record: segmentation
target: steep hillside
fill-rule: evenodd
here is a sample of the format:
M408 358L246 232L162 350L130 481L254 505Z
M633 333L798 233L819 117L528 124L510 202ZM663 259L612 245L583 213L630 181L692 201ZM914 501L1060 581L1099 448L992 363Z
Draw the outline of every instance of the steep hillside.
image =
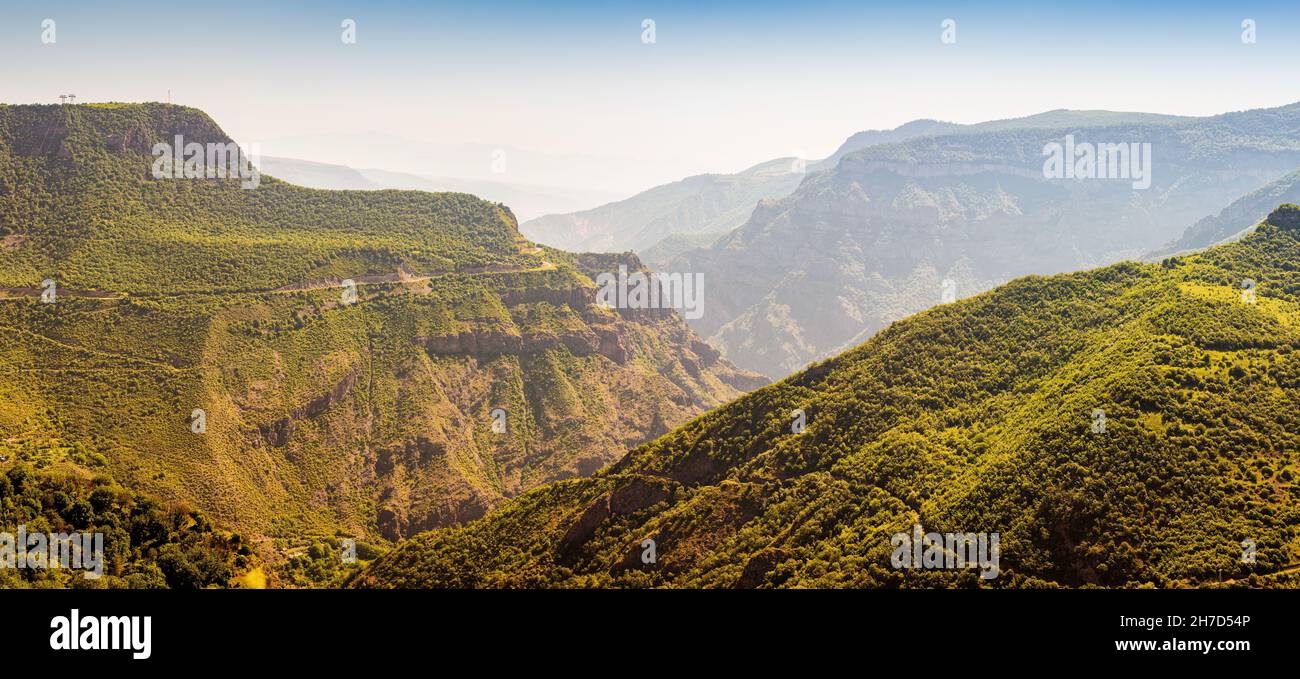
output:
M810 174L792 195L757 207L746 224L704 249L688 252L664 265L668 270L700 272L711 282L708 313L691 325L740 366L778 377L856 344L893 321L941 302L946 292L965 297L1021 275L1070 271L1135 257L1167 243L1196 220L1300 167L1300 104L1286 107L1204 118L1115 123L1115 116L1067 116L1068 112L1025 119L1026 127L1010 127L1015 121L894 144L875 145L845 155L832 170ZM1070 138L1085 144L1150 144L1150 186L1142 190L1129 179L1045 178L1043 147ZM1043 124L1071 118L1103 121L1101 126L1052 128Z
M1277 204L1300 202L1300 171L1295 171L1274 182L1235 201L1216 214L1205 217L1191 226L1175 241L1146 255L1145 259L1159 259L1175 254L1204 248L1243 234L1249 229L1242 229L1242 224L1252 224L1263 218Z
M597 476L537 488L467 527L424 534L375 562L353 584L390 587L613 586L798 587L1235 585L1293 586L1300 553L1300 292L1300 206L1278 208L1249 238L1204 253L1154 264L1123 263L1083 273L1025 277L983 294L899 321L858 348L708 413L630 454ZM910 534L916 525L941 533L999 534L998 574L984 580L976 569L900 569L893 564L895 534ZM806 416L806 431L791 427L796 409ZM1254 280L1254 298L1241 294L1244 280Z
M155 143L227 143L227 136L202 112L178 106L146 105L0 106L0 469L20 462L42 467L65 463L93 468L140 492L191 504L256 541L274 537L281 548L336 534L393 538L474 518L509 497L544 482L592 472L634 445L763 382L730 366L672 315L597 307L592 276L623 264L638 269L636 258L580 256L535 247L521 237L510 209L463 194L311 190L263 176L253 189L242 179L158 179L153 175Z

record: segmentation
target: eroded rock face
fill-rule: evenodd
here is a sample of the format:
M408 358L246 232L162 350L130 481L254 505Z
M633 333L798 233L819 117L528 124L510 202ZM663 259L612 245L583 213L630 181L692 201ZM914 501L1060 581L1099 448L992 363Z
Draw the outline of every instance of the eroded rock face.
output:
M379 510L376 517L376 524L381 535L390 540L396 541L435 528L458 525L481 518L489 511L489 505L485 498L474 495L469 497L447 502L441 506L419 517L409 517L404 509L394 505Z
M690 345L691 351L699 357L703 367L707 367L711 366L717 362L721 355L719 351L698 338L690 338Z
M466 355L481 356L493 354L521 354L524 349L523 338L518 335L512 335L500 332L463 332L453 335L425 337L417 337L414 341L424 344L430 353L444 355Z
M558 549L560 560L572 560L581 547L611 517L629 515L669 499L672 493L672 483L666 479L646 478L633 478L592 502L569 528L561 540Z
M570 560L575 552L580 548L611 515L608 495L604 495L586 508L576 521L569 528L561 539L559 545L559 557L562 562Z
M625 346L619 334L615 328L604 326L597 326L593 327L598 337L597 353L619 364L624 364L630 357L630 352Z
M284 446L292 435L296 428L293 418L286 417L269 424L259 425L259 430L262 436L271 446L278 447Z
M398 465L412 469L420 469L428 466L438 459L445 457L447 449L446 443L441 441L435 442L424 436L420 436L414 441L409 440L400 445L387 448L378 451L375 461L375 473L379 476L391 474Z
M790 558L791 554L785 550L775 548L760 551L748 560L740 577L735 584L735 588L742 589L752 589L759 586L770 571L782 562Z
M70 132L65 125L47 125L44 130L44 134L39 137L30 137L15 145L14 152L20 156L49 156L67 160L72 157L69 149L64 144Z
M609 505L611 514L629 514L651 506L665 500L669 497L671 489L667 482L659 480L652 480L637 478L613 490L609 497Z
M323 414L334 404L344 399L356 385L359 372L358 368L353 368L331 389L313 399L305 405L294 409L290 414L271 423L258 425L263 438L274 447L283 447L297 428L296 421L308 418L316 418Z
M105 146L111 152L123 153L127 152L146 153L152 153L151 133L144 125L136 125L122 133L108 135Z

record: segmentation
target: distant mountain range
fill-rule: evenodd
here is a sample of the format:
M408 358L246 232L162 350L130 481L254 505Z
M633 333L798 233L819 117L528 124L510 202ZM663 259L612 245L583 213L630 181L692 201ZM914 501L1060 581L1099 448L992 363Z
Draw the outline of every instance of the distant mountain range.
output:
M776 377L857 344L895 320L943 301L947 290L961 298L1021 275L1070 271L1139 256L1168 245L1194 222L1300 168L1300 104L1286 107L1195 118L1118 113L1057 111L1022 119L989 123L838 153L839 162L811 172L788 197L762 200L744 224L704 248L686 251L658 265L668 270L702 272L708 282L707 313L692 325L739 365ZM1153 160L1151 188L1137 191L1128 180L1045 178L1043 147L1070 139L1086 143L1149 143ZM1254 211L1271 197L1263 194Z
M783 158L764 163L736 174L699 175L651 189L628 199L572 214L542 216L523 223L520 230L529 238L556 247L573 251L614 252L630 251L645 252L657 246L663 251L659 256L674 254L670 244L679 240L684 247L692 242L685 238L714 239L743 224L756 202L767 197L786 195L798 185L804 169L795 158Z
M1269 213L1273 206L1283 203L1300 203L1300 169L1284 177L1238 199L1217 213L1203 218L1191 226L1175 241L1146 255L1146 259L1155 259L1208 247L1244 235L1250 228L1242 228L1242 224L1256 223Z
M705 246L744 223L760 200L782 198L792 192L808 173L833 168L842 157L854 151L881 144L896 143L924 136L1035 127L1043 128L1107 123L1174 122L1184 118L1154 114L1057 110L1022 118L967 125L930 120L916 120L890 130L866 130L851 135L829 158L811 161L788 157L767 161L738 173L698 175L647 190L627 199L569 214L554 214L523 220L520 231L533 240L570 251L635 252L649 263L662 265L670 257L690 249Z
M900 320L854 349L694 419L590 478L567 480L532 490L468 526L424 533L377 560L351 581L358 587L705 587L717 588L962 587L1300 587L1300 408L1300 207L1287 204L1241 241L1156 264L1122 263L1081 273L1023 277L981 294ZM975 541L998 541L974 563Z
M653 182L646 177L673 177L681 166L678 160L596 155L524 148L509 145L466 141L440 142L423 139L414 132L373 130L286 136L245 140L256 143L261 155L282 158L298 158L359 168L380 168L390 171L431 178L451 177L466 180L602 193L607 196L606 201L629 196Z
M786 196L796 188L808 172L832 166L846 153L875 144L899 141L941 131L960 129L961 125L926 120L912 122L892 130L875 130L860 132L851 137L829 158L817 161L788 157L771 160L734 174L704 174L649 189L630 198L571 214L552 214L524 221L520 230L533 240L570 251L635 252L652 265L660 265L681 252L710 244L745 222L759 201Z

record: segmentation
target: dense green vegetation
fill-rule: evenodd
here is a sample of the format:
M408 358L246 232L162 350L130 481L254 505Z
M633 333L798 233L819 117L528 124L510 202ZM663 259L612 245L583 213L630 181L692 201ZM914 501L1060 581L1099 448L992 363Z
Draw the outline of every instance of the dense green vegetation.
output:
M1123 263L1078 274L1021 278L997 289L893 324L859 347L719 408L632 452L593 478L563 481L533 490L472 525L422 534L369 566L352 584L397 587L562 587L1293 586L1300 553L1300 262L1300 207L1287 204L1242 241L1156 264ZM1001 541L1000 576L982 581L974 570L904 570L891 567L891 536L916 524L937 532L999 533ZM646 564L641 557L643 539L655 540L658 559ZM807 431L791 431L795 408L807 413ZM1254 561L1241 558L1246 539L1257 546ZM1256 282L1254 299L1242 296L1245 279ZM1097 410L1104 411L1105 431L1094 431Z
M35 533L103 533L103 572L99 578L84 578L83 571L64 568L0 568L0 588L24 587L131 588L196 588L232 586L237 575L256 566L258 560L239 535L219 530L202 514L182 506L165 505L114 484L110 479L66 470L41 471L22 464L0 473L0 530L13 536L21 525L29 536Z

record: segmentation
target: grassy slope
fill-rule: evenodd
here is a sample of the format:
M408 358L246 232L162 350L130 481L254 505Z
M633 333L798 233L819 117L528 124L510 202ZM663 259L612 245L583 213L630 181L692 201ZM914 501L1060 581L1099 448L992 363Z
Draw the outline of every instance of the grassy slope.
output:
M373 564L354 584L366 586L977 586L975 571L903 571L890 568L890 535L919 522L928 530L1001 533L1002 573L993 586L1099 585L1204 585L1227 579L1282 586L1295 581L1274 574L1300 559L1296 481L1300 462L1300 208L1287 205L1243 241L1155 265L1125 263L1078 274L1022 278L984 294L899 321L858 348L717 409L632 452L595 478L566 481L536 489L470 526L422 535ZM1238 286L1245 277L1258 282L1258 302L1244 304ZM804 434L792 434L790 412L804 408L810 425ZM1249 538L1258 544L1257 564L1242 564L1240 543ZM657 540L658 562L642 565L640 541ZM1108 415L1105 434L1089 432L1094 408Z

